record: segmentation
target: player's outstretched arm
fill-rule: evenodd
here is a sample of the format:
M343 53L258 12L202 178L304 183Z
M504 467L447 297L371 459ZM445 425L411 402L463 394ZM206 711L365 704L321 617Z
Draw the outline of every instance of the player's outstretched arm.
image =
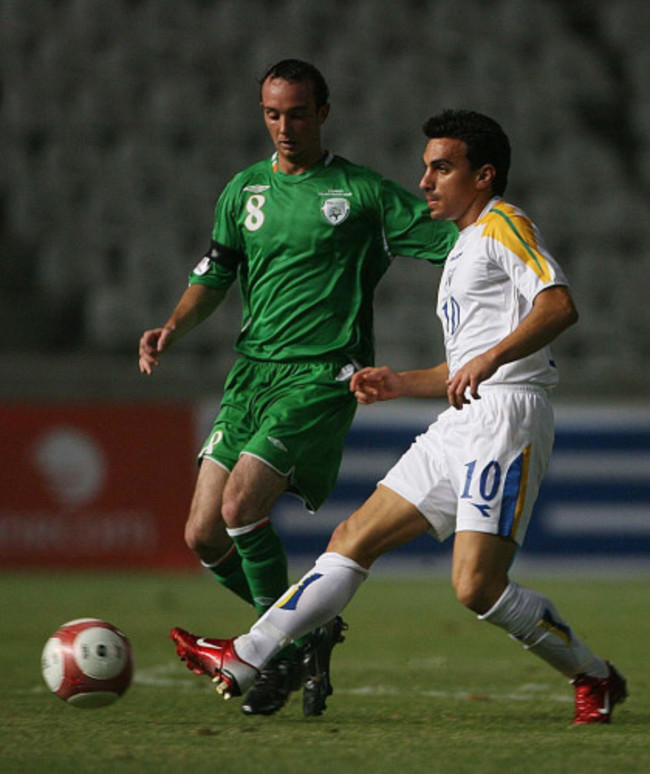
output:
M389 400L403 397L426 398L440 398L446 396L446 383L448 376L448 370L446 362L433 368L399 372L394 371L386 366L364 368L354 374L351 381L350 388L359 403L369 405L377 401Z
M369 405L377 401L394 399L400 397L400 386L401 376L388 367L367 367L354 373L350 385L350 390L354 393L357 400L360 404Z
M186 289L169 319L162 327L147 330L142 334L139 344L139 369L141 373L151 375L155 367L159 365L159 357L164 352L176 341L184 336L212 313L225 297L226 291L213 289L199 284L190 286Z
M447 383L447 394L450 405L458 409L469 402L467 391L475 400L480 397L478 390L480 383L491 377L501 365L521 359L548 345L563 331L578 320L578 314L569 289L564 286L554 286L540 292L534 300L532 310L510 334L489 350L474 358L461 367Z

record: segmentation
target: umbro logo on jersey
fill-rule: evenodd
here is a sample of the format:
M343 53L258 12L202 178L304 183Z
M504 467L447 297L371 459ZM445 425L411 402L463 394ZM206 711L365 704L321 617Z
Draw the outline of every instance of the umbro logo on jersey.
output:
M256 194L262 193L270 188L270 185L263 185L250 185L247 186L242 190Z

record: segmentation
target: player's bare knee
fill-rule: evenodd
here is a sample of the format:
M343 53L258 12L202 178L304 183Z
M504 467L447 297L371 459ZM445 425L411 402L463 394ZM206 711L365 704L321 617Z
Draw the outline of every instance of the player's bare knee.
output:
M487 596L480 578L463 576L455 579L453 584L457 599L463 606L478 614L482 614L488 610L490 606L487 602Z
M206 540L205 531L190 521L188 521L185 527L184 538L187 547L202 559L208 548L208 544Z
M327 551L337 553L352 559L368 569L376 558L374 552L370 551L364 540L363 535L358 529L355 529L354 523L350 518L338 524L333 533L328 544Z
M347 521L343 521L337 525L332 534L326 551L330 552L343 553L346 546L349 535L349 531L347 528Z
M453 585L458 602L465 607L472 609L472 605L475 597L475 591L472 586L459 580L454 580Z
M232 495L225 495L223 500L221 514L227 528L235 529L243 527L256 522L264 518L265 514L256 512L252 509L244 496Z
M457 599L464 606L479 615L485 614L492 608L503 592L508 582L508 578L494 577L488 577L484 575L471 573L454 577L453 584Z
M190 519L185 525L184 539L187 546L200 560L207 563L211 563L227 552L231 544L231 540L227 535L224 530L218 528L218 525L202 523L198 523Z
M184 540L187 547L192 551L196 553L199 546L199 540L196 528L189 520L185 525L184 534Z

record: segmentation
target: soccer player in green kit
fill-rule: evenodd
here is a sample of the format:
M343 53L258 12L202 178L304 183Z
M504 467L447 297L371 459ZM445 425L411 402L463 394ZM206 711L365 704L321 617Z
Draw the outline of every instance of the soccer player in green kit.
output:
M457 228L451 222L431 220L426 202L378 174L325 151L321 143L321 128L330 111L328 87L318 69L300 60L283 60L267 70L260 82L261 109L276 153L251 166L231 178L217 201L211 247L189 277L189 285L164 326L143 332L139 349L139 369L150 376L164 351L216 310L231 285L238 280L243 303L242 328L235 347L239 357L227 379L215 424L199 454L200 467L185 532L185 541L222 584L254 606L260 617L288 586L287 556L269 517L272 506L285 491L296 493L313 512L324 502L335 484L346 436L357 406L348 381L357 369L374 363L372 324L374 289L396 254L442 263L457 239ZM265 668L241 706L245 714L271 714L283 706L291 692L304 681L303 714L321 715L330 692L329 663L332 646L342 640L343 623L339 617L312 634L300 647L292 646Z

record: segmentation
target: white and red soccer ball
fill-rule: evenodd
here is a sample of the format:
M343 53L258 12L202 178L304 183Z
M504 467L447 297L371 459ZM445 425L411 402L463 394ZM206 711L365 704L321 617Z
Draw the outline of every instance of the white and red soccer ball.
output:
M117 700L129 687L133 671L133 658L131 646L125 635L113 625L103 620L94 618L82 618L63 624L47 641L42 653L42 674L50 690L67 703L80 708L93 708L105 706Z

